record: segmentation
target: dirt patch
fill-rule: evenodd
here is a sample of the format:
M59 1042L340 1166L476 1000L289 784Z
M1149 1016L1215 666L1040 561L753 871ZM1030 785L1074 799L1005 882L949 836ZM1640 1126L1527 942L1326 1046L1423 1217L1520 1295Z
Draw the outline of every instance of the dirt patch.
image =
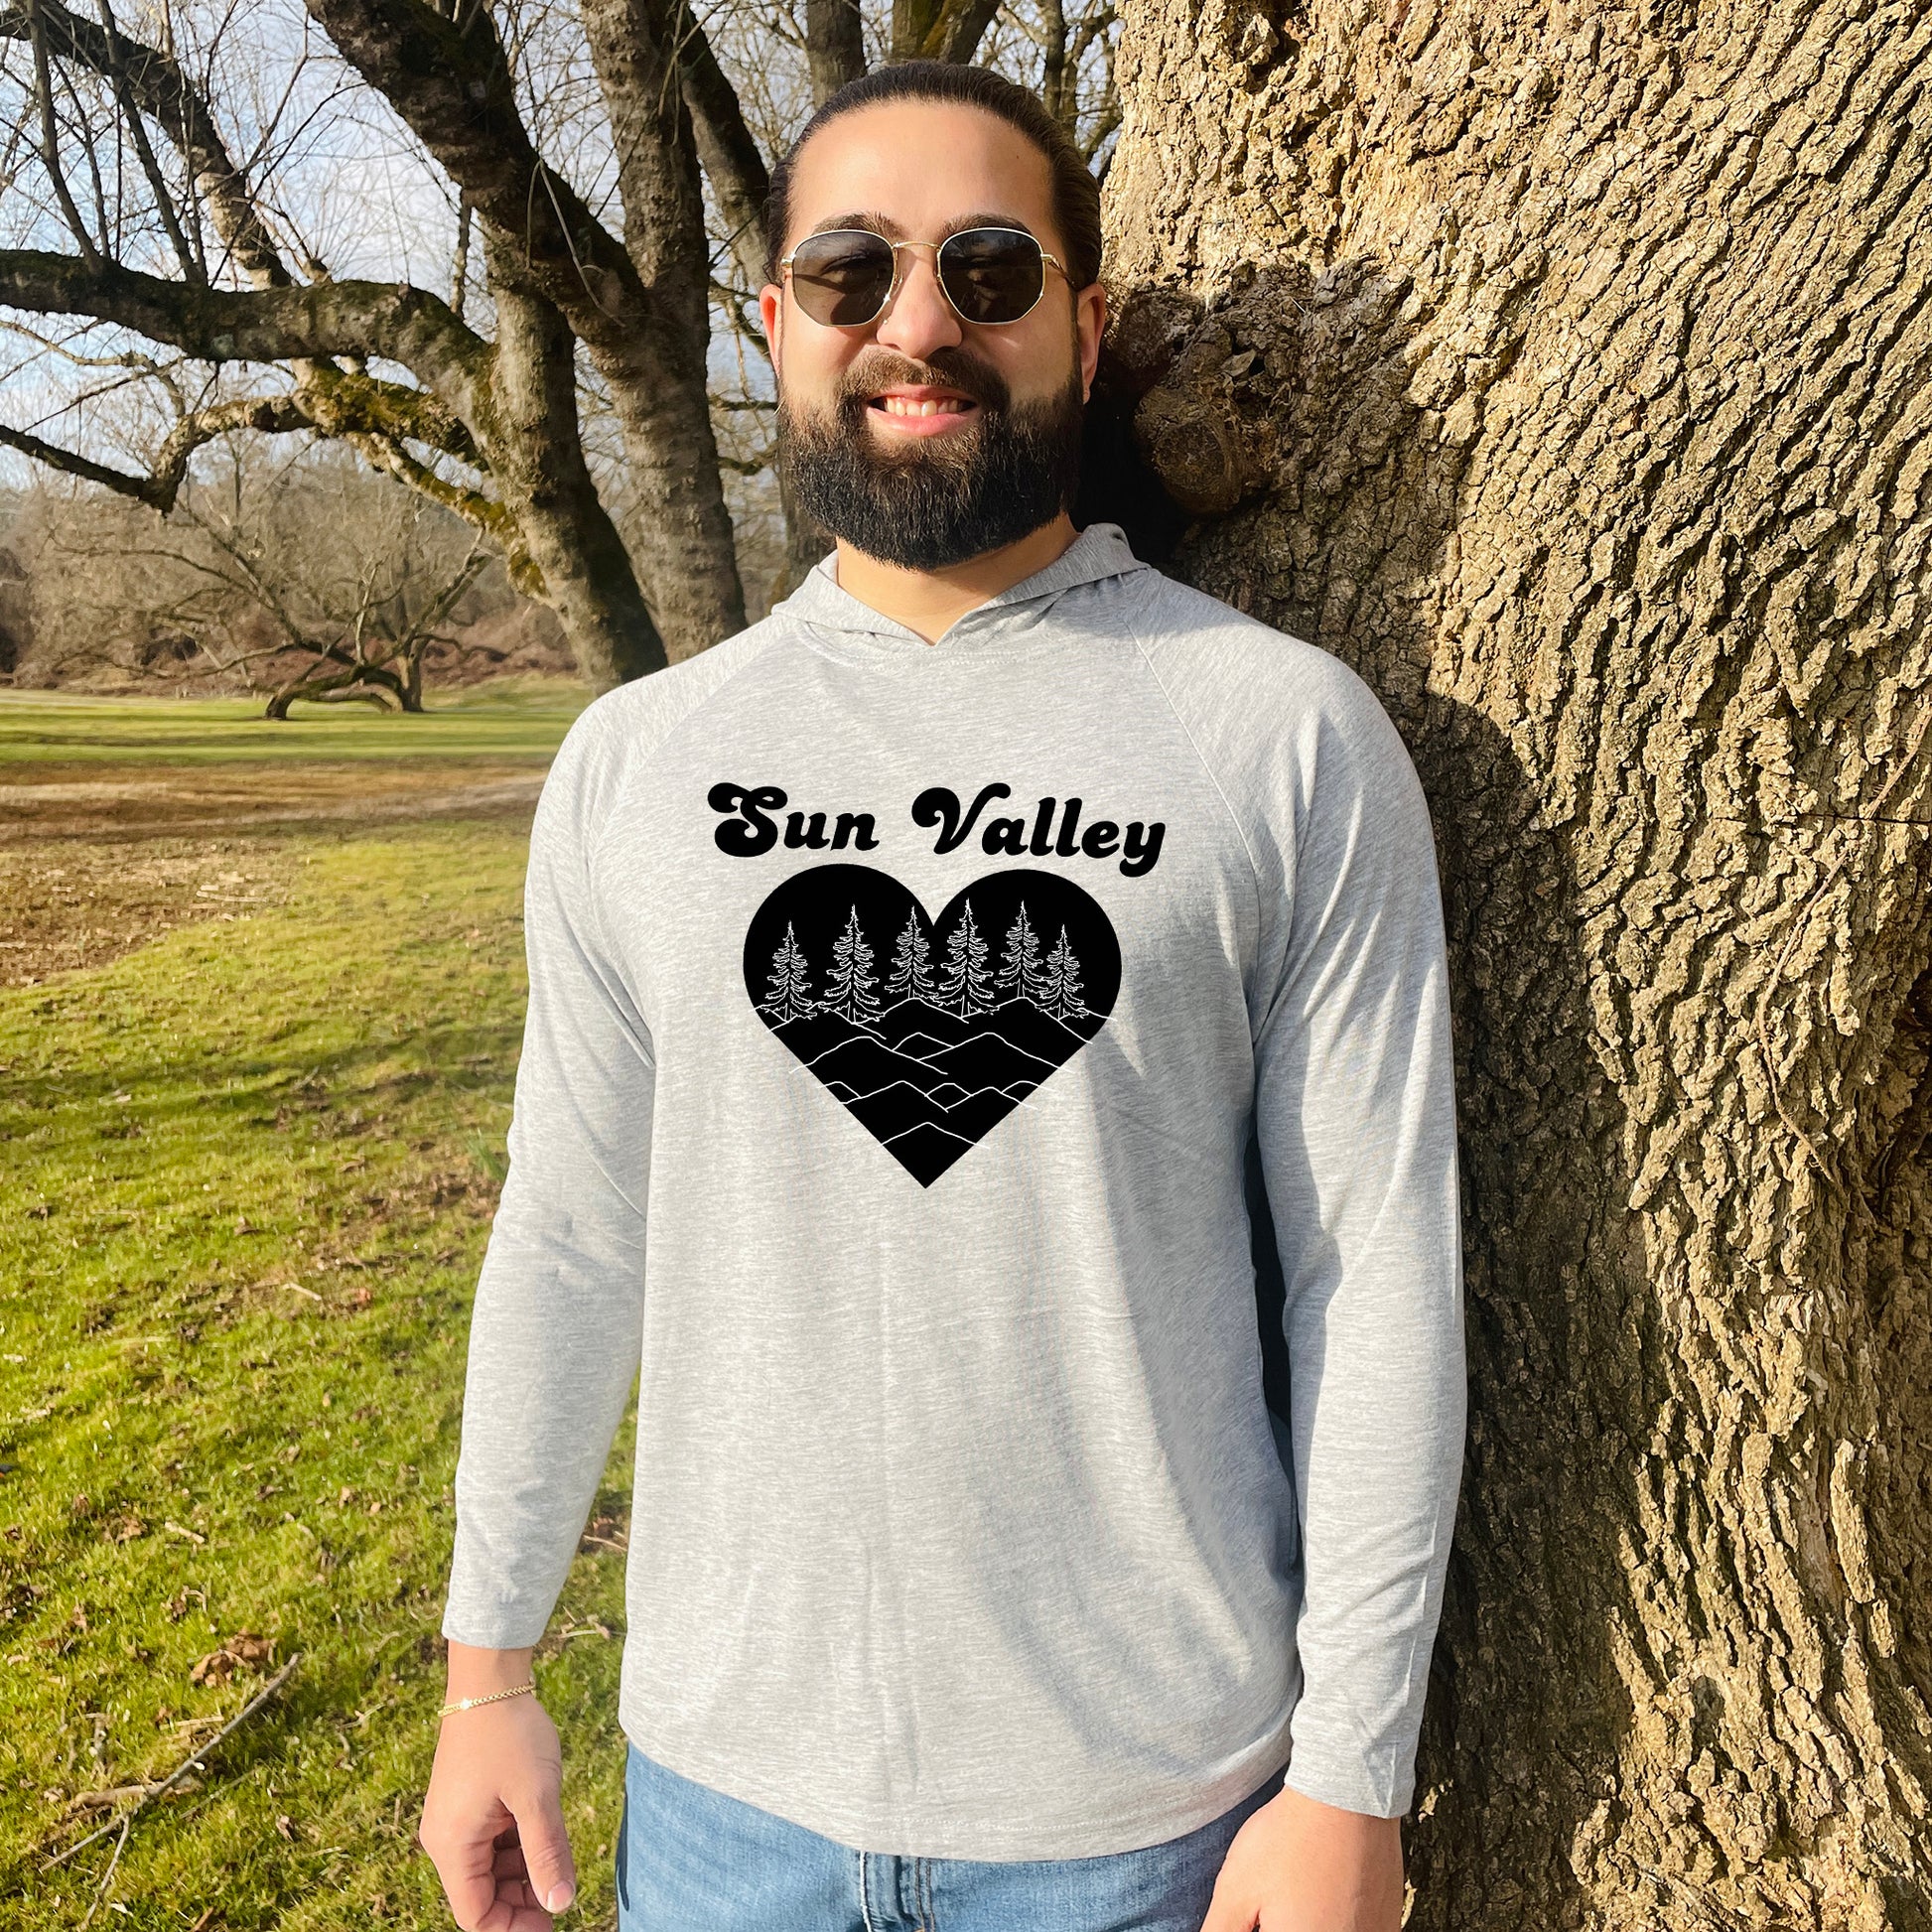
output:
M531 809L545 774L525 761L293 761L184 765L35 762L0 768L0 848L57 840L129 839L215 833L313 823L374 823L436 815L464 815Z
M34 985L56 973L103 964L182 925L236 916L243 909L278 903L286 896L294 859L284 841L252 838L195 841L159 839L92 844L69 840L34 847L0 847L0 986Z
M545 776L526 762L464 759L460 761L345 760L166 766L152 763L40 762L0 768L0 987L38 984L52 974L102 965L183 925L236 917L285 897L296 868L296 835L307 825L342 827L435 817L529 813Z

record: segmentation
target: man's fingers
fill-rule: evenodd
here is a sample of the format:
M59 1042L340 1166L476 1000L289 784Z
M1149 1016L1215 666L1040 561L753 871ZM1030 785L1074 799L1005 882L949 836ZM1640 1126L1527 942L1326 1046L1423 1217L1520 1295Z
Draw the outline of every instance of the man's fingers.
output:
M1200 1932L1253 1932L1259 1921L1259 1906L1242 1890L1228 1880L1224 1868L1222 1876L1217 1882Z
M496 1848L496 1817L479 1821L480 1829L458 1836L427 1828L420 1836L439 1875L457 1925L466 1932L478 1932L488 1920L489 1932L502 1923L502 1914L491 1917L498 1893L493 1863L501 1854Z
M506 1797L517 1822L519 1839L530 1890L538 1904L552 1913L566 1908L575 1897L575 1867L557 1792L546 1790L521 1801Z

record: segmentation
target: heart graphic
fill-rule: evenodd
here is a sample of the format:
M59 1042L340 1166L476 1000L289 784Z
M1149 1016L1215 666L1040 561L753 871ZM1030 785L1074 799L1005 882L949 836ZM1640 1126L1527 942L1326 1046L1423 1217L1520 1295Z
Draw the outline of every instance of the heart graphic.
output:
M1118 997L1122 958L1107 913L1089 894L1055 873L1018 868L990 874L958 892L934 920L913 894L889 874L861 865L829 864L794 873L763 900L748 927L743 961L747 990L763 1023L920 1184L929 1186L1085 1044L1102 1028Z

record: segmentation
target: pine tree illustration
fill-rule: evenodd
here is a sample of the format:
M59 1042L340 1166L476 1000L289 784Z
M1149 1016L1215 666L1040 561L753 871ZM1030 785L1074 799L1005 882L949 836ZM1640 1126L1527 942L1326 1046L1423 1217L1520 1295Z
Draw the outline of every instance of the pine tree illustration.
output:
M846 925L833 948L834 963L827 984L822 1009L838 1013L854 1024L863 1024L877 1017L880 1008L875 991L879 981L871 969L875 952L863 937L854 903Z
M888 993L899 999L913 998L930 1001L934 998L930 944L920 930L916 914L908 911L907 921L897 938L896 953L887 986Z
M1047 957L1043 976L1044 988L1039 1004L1052 1017L1063 1020L1076 1020L1088 1017L1090 1011L1084 1001L1082 977L1078 961L1068 942L1066 928L1062 925L1058 941Z
M1012 989L1014 997L1037 1002L1042 983L1043 969L1040 958L1038 936L1031 921L1023 899L1019 912L1006 937L1003 957L995 980L999 987Z
M807 1016L814 1011L816 1003L809 995L807 958L796 942L792 923L788 921L784 939L774 953L772 969L768 979L770 994L760 1009L770 1015L776 1024Z
M963 905L961 918L946 942L946 959L938 991L940 1001L950 1007L955 1001L960 1018L970 1018L991 1010L993 1002L986 969L989 946L979 933L968 899Z

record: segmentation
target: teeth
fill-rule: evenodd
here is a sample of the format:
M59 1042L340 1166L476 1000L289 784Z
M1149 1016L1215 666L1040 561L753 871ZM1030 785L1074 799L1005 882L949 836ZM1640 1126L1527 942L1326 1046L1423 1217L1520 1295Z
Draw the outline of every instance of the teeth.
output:
M887 413L904 416L927 416L938 413L958 413L967 406L963 401L951 399L916 401L890 395L881 399Z

